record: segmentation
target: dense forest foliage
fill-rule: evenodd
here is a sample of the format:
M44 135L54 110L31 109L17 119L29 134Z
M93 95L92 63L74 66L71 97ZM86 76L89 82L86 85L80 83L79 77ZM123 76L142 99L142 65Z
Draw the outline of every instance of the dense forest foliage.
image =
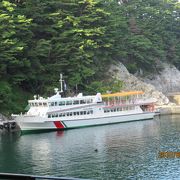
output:
M26 101L30 97L35 94L49 95L58 84L59 73L63 73L68 86L69 92L83 91L88 93L103 92L109 89L119 90L123 83L116 80L109 79L106 73L110 65L117 61L122 62L132 74L142 69L146 73L157 73L162 68L158 65L160 61L166 61L175 65L180 69L180 45L179 41L180 33L180 3L176 0L49 0L1 0L0 5L0 107L0 111L6 113L22 111Z

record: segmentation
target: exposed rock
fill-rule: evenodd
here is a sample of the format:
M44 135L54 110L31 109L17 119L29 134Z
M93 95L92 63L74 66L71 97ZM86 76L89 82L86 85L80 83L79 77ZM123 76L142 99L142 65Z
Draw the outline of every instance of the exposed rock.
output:
M168 93L173 92L180 92L180 71L173 65L165 63L161 63L160 66L164 69L158 74L152 74L149 76L144 78L143 76L143 81L146 81L144 82L149 83L155 86L157 90L161 91L162 92L167 95Z
M119 64L112 65L109 71L110 75L114 78L118 79L124 82L124 85L123 90L126 91L137 90L146 92L145 93L146 97L153 98L157 99L157 105L169 104L169 99L161 92L156 89L153 85L146 83L140 80L136 77L134 75L130 74L126 68L122 63L117 63Z
M180 105L180 94L175 94L171 93L173 94L169 94L168 97L170 101L171 102L177 105Z
M7 117L0 113L0 121L8 121L9 119Z
M9 118L8 118L5 116L1 114L0 115L0 134L3 133L15 132L20 130L19 126L16 124L16 122Z

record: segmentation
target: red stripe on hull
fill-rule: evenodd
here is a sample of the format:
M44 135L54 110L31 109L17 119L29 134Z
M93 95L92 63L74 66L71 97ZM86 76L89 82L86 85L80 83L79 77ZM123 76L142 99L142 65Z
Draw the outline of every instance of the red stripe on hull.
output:
M56 128L60 129L64 129L64 127L62 123L60 122L62 121L54 121L54 123L56 127Z

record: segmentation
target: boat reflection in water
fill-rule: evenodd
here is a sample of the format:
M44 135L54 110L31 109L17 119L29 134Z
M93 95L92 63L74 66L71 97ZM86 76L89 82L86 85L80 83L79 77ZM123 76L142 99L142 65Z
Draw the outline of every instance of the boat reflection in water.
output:
M47 176L68 177L72 177L96 179L178 179L179 175L179 171L178 167L179 163L178 159L159 159L158 154L165 151L172 152L179 152L179 131L180 127L179 118L173 119L164 116L157 119L146 121L137 121L135 122L93 127L89 128L75 129L67 131L53 132L37 134L30 134L23 136L11 136L1 137L0 144L1 142L0 151L3 156L0 156L0 172L11 172Z

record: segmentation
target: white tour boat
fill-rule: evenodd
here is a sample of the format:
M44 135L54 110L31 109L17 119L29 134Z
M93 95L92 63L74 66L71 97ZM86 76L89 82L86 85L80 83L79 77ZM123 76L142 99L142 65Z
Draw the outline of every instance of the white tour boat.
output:
M155 100L151 99L143 98L143 92L141 91L122 92L110 94L106 94L102 95L98 93L92 96L85 96L81 93L76 96L72 97L61 97L62 87L62 75L60 76L61 88L60 92L56 87L55 92L56 94L49 98L45 98L39 97L34 96L34 100L29 100L28 104L30 108L26 114L12 115L17 123L20 127L21 131L48 130L62 130L74 128L102 125L117 123L142 120L153 119L155 114L154 107Z

